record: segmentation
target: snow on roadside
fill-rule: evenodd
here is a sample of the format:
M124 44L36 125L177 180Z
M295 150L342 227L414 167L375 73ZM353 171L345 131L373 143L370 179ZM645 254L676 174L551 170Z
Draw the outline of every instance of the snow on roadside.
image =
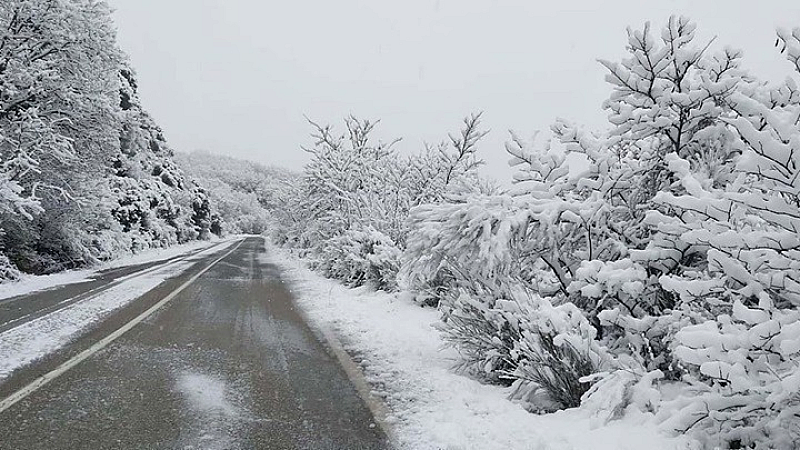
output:
M438 312L421 308L403 296L371 291L363 288L351 289L313 273L287 251L267 246L267 260L283 269L283 275L312 324L332 331L349 351L362 357L361 367L376 396L383 397L392 414L387 418L402 449L560 450L639 450L680 450L694 448L688 439L663 436L648 420L625 419L602 426L595 426L596 420L577 409L544 416L531 414L507 399L507 390L501 387L484 385L452 371L457 358L455 350L443 348L443 340L433 325L438 322Z
M96 322L128 304L154 288L167 279L178 275L189 268L201 259L225 247L212 247L204 250L186 259L171 262L163 267L143 275L134 277L95 295L6 331L0 334L0 383L15 370L56 351L75 339Z
M0 284L0 300L60 286L84 281L101 271L136 264L142 264L154 261L171 258L193 250L209 247L234 238L233 237L208 241L192 241L187 243L165 248L154 248L132 255L127 256L104 263L94 268L66 271L48 275L32 275L24 274L20 280Z

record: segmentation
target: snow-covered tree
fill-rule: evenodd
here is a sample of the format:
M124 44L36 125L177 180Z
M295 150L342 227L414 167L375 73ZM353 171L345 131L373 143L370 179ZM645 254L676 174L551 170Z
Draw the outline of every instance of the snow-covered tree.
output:
M174 153L166 141L162 130L142 106L139 98L135 71L126 64L119 69L120 90L119 97L122 120L119 139L120 145L113 163L113 175L107 181L117 204L112 211L127 232L134 231L141 234L146 246L161 246L207 236L213 227L217 228L220 224L204 189L186 178L183 172L173 160Z
M331 126L321 126L312 122L314 145L304 149L312 155L312 159L305 169L301 204L302 212L296 237L299 246L310 249L316 260L315 267L327 275L357 285L372 281L380 287L391 287L394 283L394 275L378 268L380 264L384 269L396 266L395 258L396 248L389 250L389 260L378 257L383 244L397 242L389 235L398 233L401 225L391 204L397 201L397 192L386 191L386 180L396 179L399 157L394 148L399 139L386 143L372 139L377 122L350 117L345 120L346 134L338 135Z
M227 231L237 233L261 234L268 230L272 222L269 204L274 201L272 187L274 181L270 171L256 164L227 157L213 155L205 152L194 152L190 154L176 153L175 158L177 164L189 178L194 179L205 188L208 199L214 206L216 212L224 223Z
M278 222L282 220L285 212L293 212L297 204L293 196L295 187L300 184L300 176L292 171L276 167L267 167L257 163L213 154L206 152L196 151L189 154L176 153L175 161L188 177L193 178L206 189L209 198L230 232L260 234L266 232L279 233Z
M101 174L117 143L118 122L115 109L118 89L116 72L121 56L116 46L109 8L104 2L83 0L61 1L11 0L0 4L0 162L0 184L4 193L0 199L6 235L4 239L7 252L21 256L20 250L34 246L45 249L46 245L34 244L41 236L42 229L59 223L58 217L48 217L49 212L78 214L74 199L80 195L85 183Z
M466 118L460 135L450 135L450 141L435 147L428 146L420 155L404 156L394 150L397 139L386 143L372 139L377 122L359 120L353 117L345 120L347 132L339 136L331 126L321 126L312 122L314 145L306 149L313 157L305 169L302 192L297 199L299 205L289 224L289 240L298 246L309 249L316 261L316 267L329 276L343 280L353 285L371 283L383 289L395 289L402 250L406 244L409 210L422 203L441 201L454 192L473 188L477 183L476 168L482 163L475 155L478 141L486 134L480 128L480 113Z
M5 255L0 264L26 272L45 273L83 265L156 242L160 245L185 240L207 232L209 220L196 214L197 223L191 223L190 209L204 195L196 186L184 182L182 173L174 166L160 130L139 105L133 73L117 45L109 6L102 0L10 0L0 3L0 251ZM135 215L140 224L132 227Z
M791 32L779 31L778 43L795 71L782 83L772 85L751 80L741 84L729 98L728 104L732 112L723 122L730 133L723 142L736 156L732 180L725 184L711 183L706 172L679 155L671 155L670 168L684 188L684 192L663 194L658 200L677 211L682 223L671 220L664 224L665 232L687 245L705 249L704 263L694 271L664 277L660 282L688 304L708 312L699 323L681 329L675 336L675 355L687 369L693 392L676 400L678 412L665 419L666 426L677 431L694 430L711 442L721 440L732 445L757 448L796 448L800 435L800 400L798 396L800 357L800 329L797 324L800 317L800 158L800 93L797 89L800 48L800 27Z
M461 202L415 209L406 266L407 278L418 288L438 277L447 279L448 287L435 293L445 306L445 331L480 371L525 382L518 368L551 366L547 373L558 373L569 349L576 349L606 375L586 379L576 365L570 383L555 383L540 375L524 386L548 390L551 400L560 398L574 380L583 381L584 404L616 411L632 408L655 414L668 431L691 432L710 445L732 448L797 448L799 410L796 375L800 360L797 329L799 291L800 169L800 95L797 89L800 30L780 31L778 44L796 72L778 86L760 82L743 71L740 52L732 49L713 51L709 42L697 42L694 23L674 16L658 35L647 24L642 30L628 30L628 57L619 62L603 61L613 92L604 107L609 111L610 132L591 133L560 119L550 130L557 144L534 145L513 135L507 147L517 171L515 187L507 195L471 198ZM556 336L579 336L574 342L533 331L524 339L519 324L558 320L528 305L568 307L579 320ZM673 384L671 400L662 400L658 387ZM589 322L596 333L578 333ZM581 168L568 167L567 161L582 161Z

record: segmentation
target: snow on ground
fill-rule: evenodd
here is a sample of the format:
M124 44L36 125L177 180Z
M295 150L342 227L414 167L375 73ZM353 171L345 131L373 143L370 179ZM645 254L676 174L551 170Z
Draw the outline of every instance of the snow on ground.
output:
M186 401L191 412L187 415L183 415L184 421L181 425L180 444L176 447L185 450L227 450L241 447L236 442L236 438L239 432L241 422L250 420L246 412L241 410L232 399L234 393L231 388L224 380L208 374L196 372L185 371L178 374L176 381L176 387Z
M225 416L235 416L240 415L234 406L226 397L227 388L225 382L206 374L190 372L184 372L179 375L176 384L178 389L186 398L193 410L208 413L213 413Z
M93 324L151 290L167 279L178 275L189 268L199 260L222 248L214 246L185 259L174 261L156 270L129 279L95 295L6 331L0 334L0 382L17 369L58 350L79 336Z
M364 288L350 289L313 273L287 251L269 246L267 260L283 269L285 278L312 324L333 332L350 353L362 357L361 368L375 395L383 398L390 411L389 422L399 446L404 449L561 450L680 450L693 448L688 439L665 437L647 420L626 419L601 426L584 411L571 410L543 416L528 413L520 406L507 399L507 388L485 385L452 371L458 356L453 349L443 349L443 340L434 326L438 321L438 312L421 308L403 296L372 292Z
M94 268L86 269L65 271L49 275L30 275L24 274L20 280L0 284L0 300L60 286L84 281L101 271L136 264L142 264L154 261L166 259L194 250L212 246L218 243L232 239L233 237L209 241L195 241L166 248L150 249L134 255L127 256L104 263Z

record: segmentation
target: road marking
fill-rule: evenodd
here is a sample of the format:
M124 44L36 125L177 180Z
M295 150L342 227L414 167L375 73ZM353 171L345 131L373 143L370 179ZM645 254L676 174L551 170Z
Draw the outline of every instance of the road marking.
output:
M385 402L373 394L370 385L361 369L346 351L342 343L332 330L320 323L313 323L302 308L298 308L300 314L313 331L322 336L323 340L327 342L329 348L333 353L347 377L355 388L357 393L372 414L376 423L387 438L393 444L398 445L398 440L388 420L390 412Z
M240 247L244 240L243 238L229 251L214 261L170 293L157 303L115 331L53 370L35 380L6 398L0 401L0 414L29 395L58 377L104 348L165 305L220 261L231 254Z
M212 250L225 244L225 242L214 244L204 248L191 250L187 253L156 262L162 262L163 264L141 269L124 276L115 279L104 285L93 288L87 291L32 312L23 316L6 322L0 323L0 333L3 333L42 317L62 310L74 304L85 301L90 300L131 279L140 277L178 264L186 261L204 252ZM0 300L0 304L19 301L23 300L25 296L13 297L9 299ZM26 321L30 316L32 319Z
M178 255L161 260L157 260L141 263L143 265L151 263L162 263L164 264L141 269L121 277L114 279L107 285L99 286L77 295L61 301L58 304L72 301L80 297L94 294L105 289L110 285L119 282L163 268L176 262L183 261L198 254L220 246L227 242L221 242L219 243L214 243L205 248L193 249L183 254ZM0 299L0 305L24 301L26 297L32 294L38 294L56 290L63 287L92 280L93 276L101 275L102 270L89 273L85 279L64 283L66 284L56 285L22 294ZM132 264L128 266L113 267L105 270L116 270L128 268L137 264Z

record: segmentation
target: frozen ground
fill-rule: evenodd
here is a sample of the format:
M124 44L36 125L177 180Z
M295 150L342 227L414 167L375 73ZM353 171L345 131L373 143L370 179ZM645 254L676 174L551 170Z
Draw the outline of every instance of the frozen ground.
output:
M501 387L484 385L452 371L457 356L453 350L444 348L439 332L432 326L438 321L438 313L430 309L423 309L400 296L374 292L364 289L349 289L315 274L289 253L280 249L268 248L269 261L285 270L284 275L312 323L335 334L350 353L360 355L362 369L375 395L383 398L390 411L387 419L400 446L405 449L560 450L680 450L694 448L687 439L667 437L659 433L648 417L632 418L606 424L582 411L572 410L545 416L531 414L507 399L507 390Z

